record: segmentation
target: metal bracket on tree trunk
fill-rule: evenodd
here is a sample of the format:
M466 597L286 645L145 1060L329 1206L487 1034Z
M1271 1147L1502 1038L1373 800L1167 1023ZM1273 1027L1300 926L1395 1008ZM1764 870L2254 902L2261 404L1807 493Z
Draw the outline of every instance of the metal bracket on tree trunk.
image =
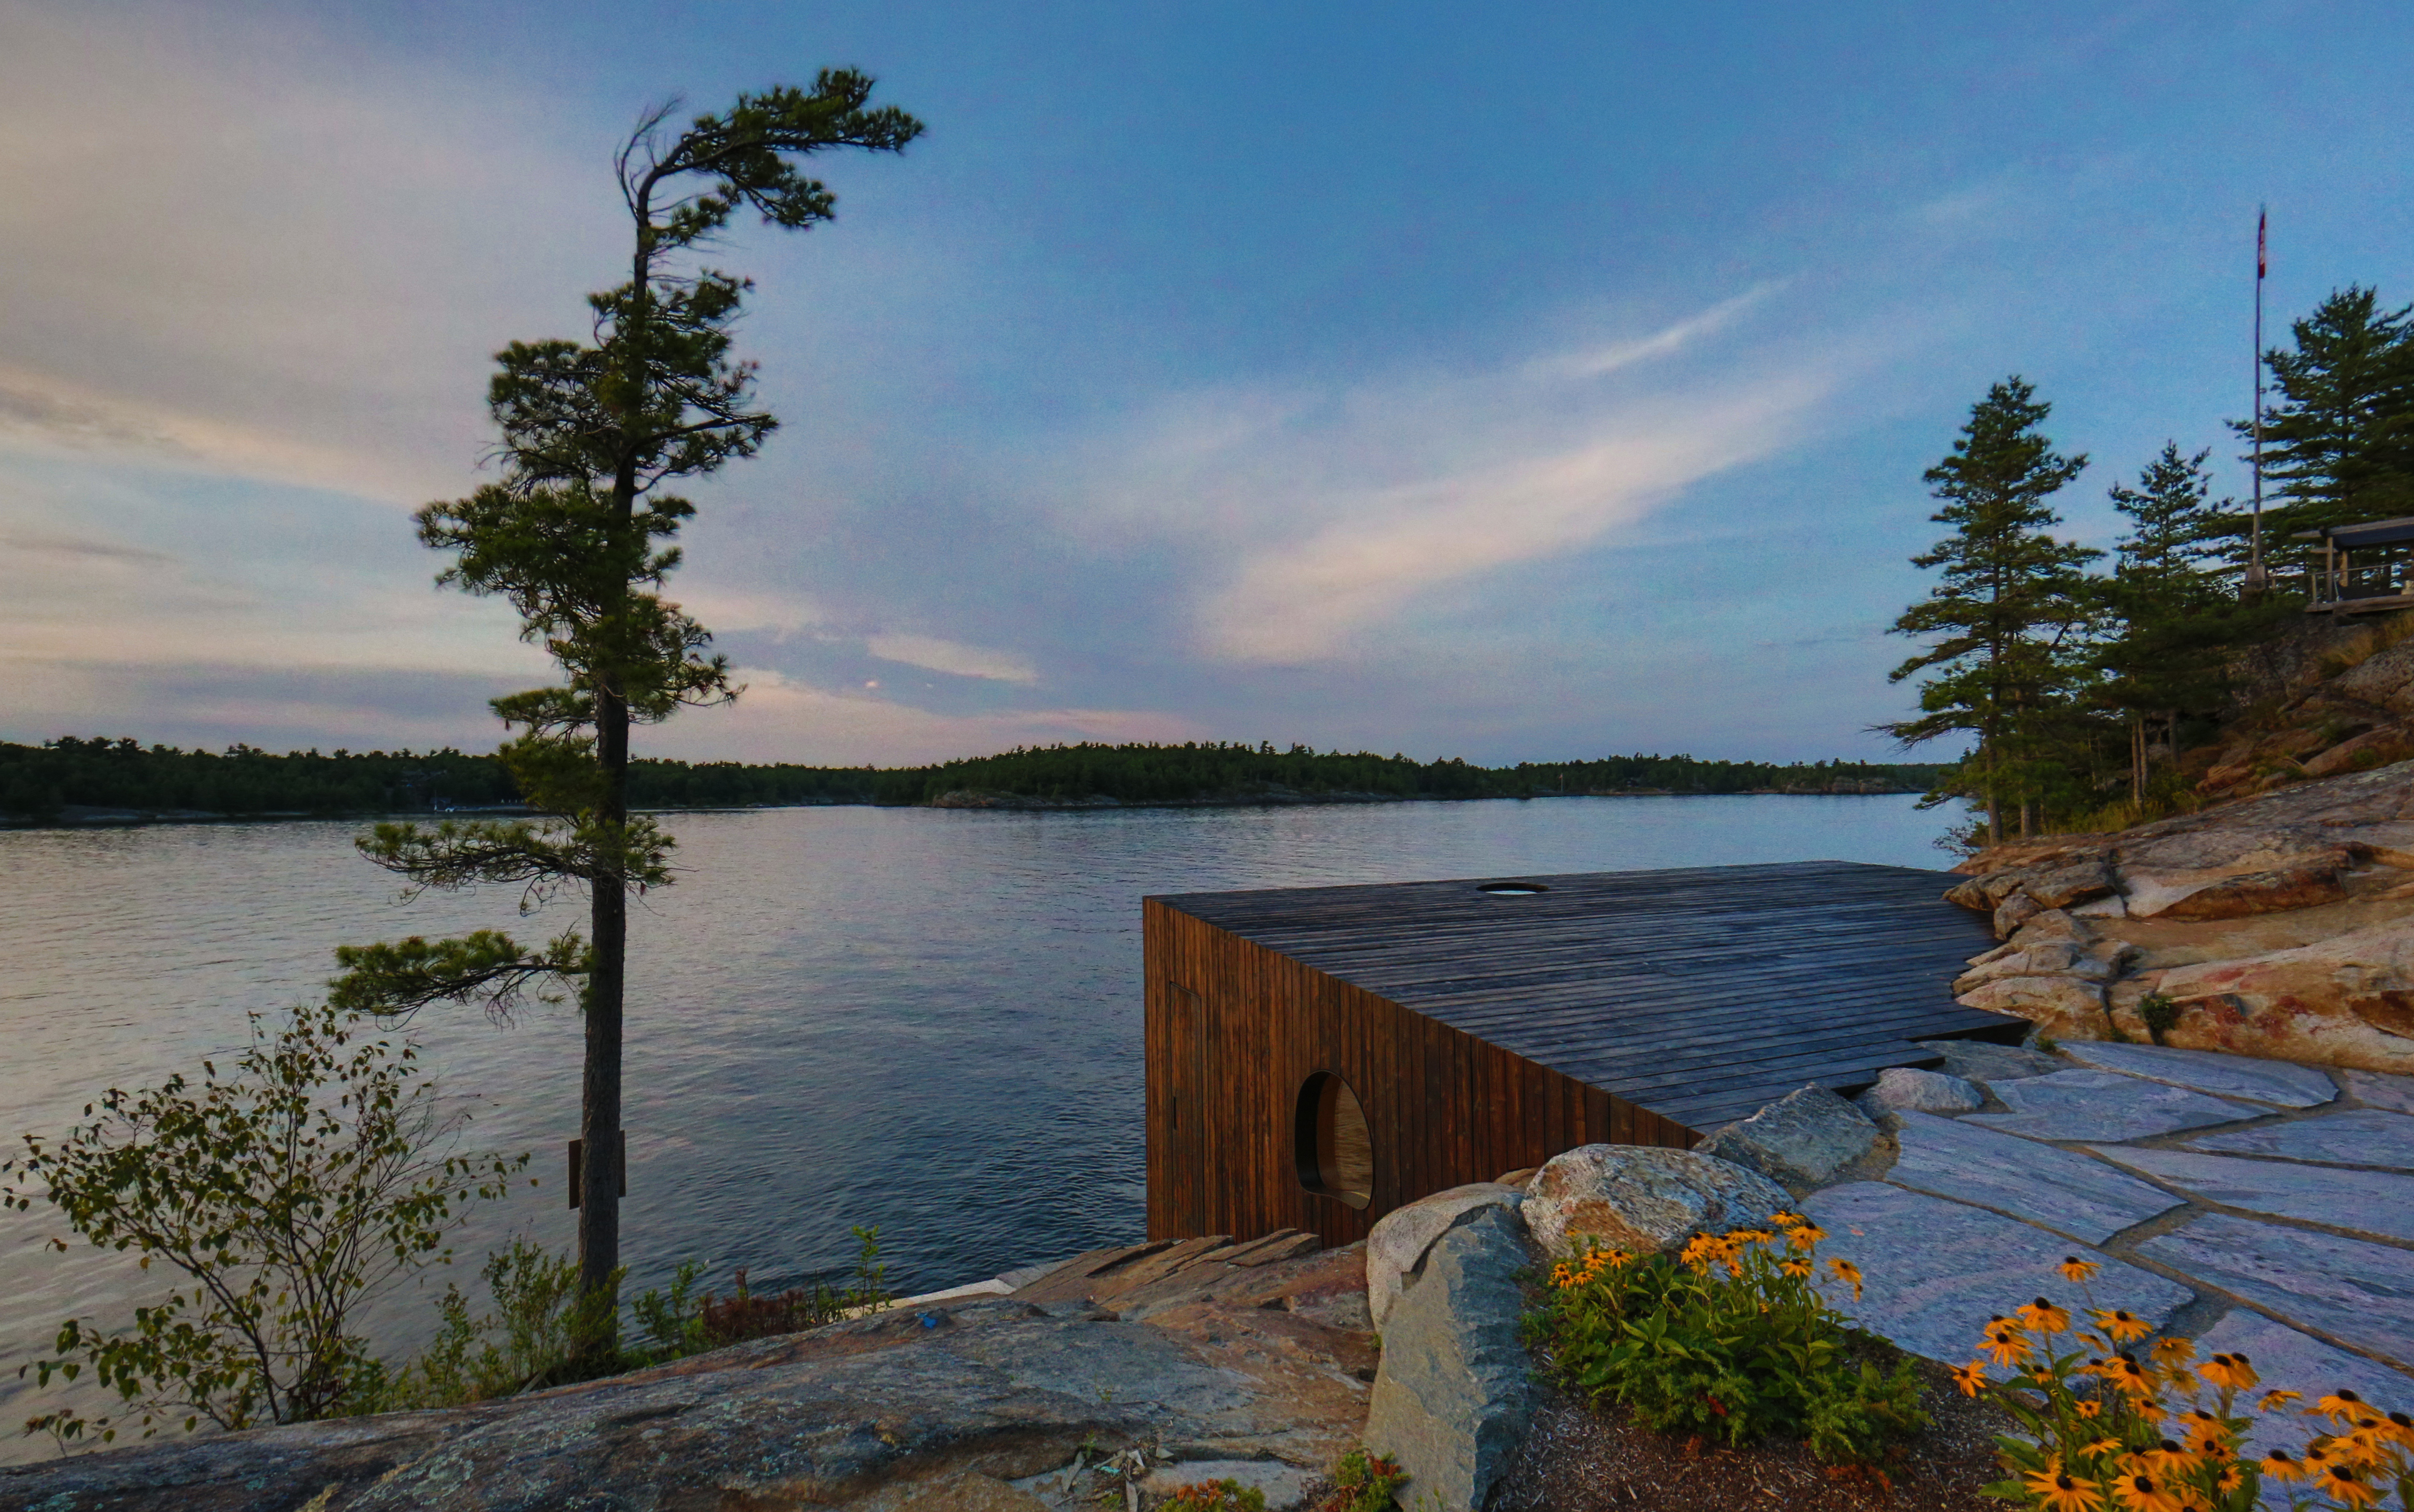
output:
M581 1204L583 1167L583 1140L573 1138L568 1145L568 1181L570 1208L577 1209ZM627 1193L626 1129L618 1133L620 1159L619 1165L618 1194L624 1197Z

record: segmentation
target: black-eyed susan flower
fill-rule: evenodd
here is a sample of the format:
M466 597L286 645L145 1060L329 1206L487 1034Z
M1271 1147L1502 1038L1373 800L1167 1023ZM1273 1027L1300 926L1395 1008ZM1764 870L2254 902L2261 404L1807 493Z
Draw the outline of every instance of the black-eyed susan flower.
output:
M2123 1452L2126 1446L2120 1439L2113 1437L2104 1437L2094 1441L2083 1446L2080 1452L2086 1458L2096 1459Z
M1999 1320L1989 1323L1981 1342L1982 1351L1991 1356L1996 1364L2006 1366L2024 1363L2034 1352L2034 1344L2018 1326L2007 1320Z
M2259 1379L2244 1354L2217 1354L2197 1366L2197 1372L2204 1381L2219 1389L2243 1390L2252 1388Z
M1851 1262L1840 1258L1832 1258L1827 1262L1831 1272L1837 1279L1849 1282L1853 1289L1855 1300L1858 1302L1862 1298L1863 1285L1862 1272Z
M2016 1315L2026 1328L2039 1335L2048 1336L2066 1331L2070 1324L2069 1313L2044 1297L2039 1296L2034 1301L2016 1310Z
M1965 1396L1976 1397L1987 1383L1983 1361L1974 1358L1964 1367L1952 1368L1950 1372L1955 1384Z
M2100 1490L2094 1481L2072 1475L2056 1460L2049 1460L2045 1467L2024 1478L2026 1487L2036 1499L2034 1505L2047 1512L2096 1512L2104 1505Z
M2190 1339L2174 1337L2158 1341L2152 1348L2152 1358L2157 1366L2168 1368L2190 1362L2194 1355L2194 1343Z
M2083 1283L2089 1281L2100 1267L2099 1263L2086 1260L2075 1255L2067 1255L2056 1268L2067 1280L2077 1283Z
M1791 1211L1781 1211L1771 1215L1769 1223L1778 1229L1790 1229L1809 1222L1804 1216Z
M2362 1508L2378 1501L2381 1492L2369 1476L2353 1466L2334 1461L2323 1468L2316 1482L2322 1491L2348 1508Z
M2302 1395L2296 1391L2285 1389L2273 1389L2264 1393L2258 1402L2258 1410L2266 1413L2274 1411L2292 1402L2302 1401Z
M2096 1418L2102 1411L2102 1403L2092 1398L2075 1400L2071 1405L2071 1409L2078 1417L2084 1420L2091 1420Z
M2142 1338L2153 1331L2152 1326L2125 1310L2091 1310L2089 1314L2098 1327L2116 1342L2126 1342Z
M2172 1439L2165 1438L2137 1456L2137 1460L2150 1474L2174 1481L2180 1479L2198 1467L2200 1462L2199 1457Z
M2182 1512L2184 1505L2175 1491L2144 1471L2125 1471L2111 1480L2110 1488L2117 1504L2128 1512Z
M2404 1411L2396 1411L2387 1415L2388 1432L2391 1439L2401 1445L2414 1448L2414 1416Z
M1796 1250L1807 1253L1826 1238L1825 1232L1815 1224L1806 1220L1787 1229L1787 1239Z
M1814 1274L1813 1267L1808 1259L1797 1257L1789 1257L1780 1263L1780 1271L1789 1277L1807 1280Z
M2331 1417L2333 1421L2344 1425L2352 1421L2357 1416L2369 1413L2370 1409L2357 1392L2347 1388L2341 1388L2322 1397L2308 1413Z
M2273 1449L2261 1457L2258 1463L2258 1470L2264 1477L2285 1483L2289 1483L2303 1479L2310 1472L2310 1467L2302 1460L2286 1449Z

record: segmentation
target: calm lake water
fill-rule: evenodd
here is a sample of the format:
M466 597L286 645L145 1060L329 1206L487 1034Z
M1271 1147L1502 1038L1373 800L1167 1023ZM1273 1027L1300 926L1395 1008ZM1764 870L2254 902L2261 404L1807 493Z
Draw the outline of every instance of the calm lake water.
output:
M718 1282L741 1266L758 1289L839 1274L853 1263L852 1224L878 1224L895 1286L928 1290L1141 1235L1140 896L1159 892L1820 859L1943 867L1944 811L1917 812L1910 796L1742 796L1035 813L833 808L675 816L680 883L646 898L633 920L626 1106L631 1168L623 1249L640 1290L692 1256ZM499 926L544 939L580 917L574 904L518 920L516 889L397 901L392 879L353 854L354 823L285 823L0 833L0 1132L60 1134L104 1087L145 1085L245 1045L247 1011L276 1012L308 998L330 972L335 944ZM542 1185L479 1210L458 1241L460 1280L475 1293L475 1257L516 1233L565 1248L573 1233L561 1183L564 1143L575 1133L579 1036L574 1011L534 1007L505 1026L463 1010L432 1010L412 1026L444 1090L473 1115L463 1147L534 1151ZM13 1429L43 1401L14 1372L69 1314L117 1324L154 1283L114 1253L41 1248L64 1225L41 1207L0 1221L0 1460L45 1451ZM376 1319L380 1338L399 1352L425 1338L426 1301L407 1297Z

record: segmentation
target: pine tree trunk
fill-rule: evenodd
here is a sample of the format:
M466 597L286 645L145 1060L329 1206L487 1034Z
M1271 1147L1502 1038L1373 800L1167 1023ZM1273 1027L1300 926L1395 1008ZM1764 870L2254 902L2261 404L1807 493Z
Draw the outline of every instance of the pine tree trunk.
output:
M2142 807L2145 778L2147 746L2144 715L2136 713L2131 719L2132 805Z
M623 1151L620 1129L627 916L626 884L615 876L591 882L591 967L587 982L580 1131L583 1151L577 1239L581 1292L589 1294L608 1288L618 1265L618 1206ZM604 776L604 798L598 817L612 826L625 823L629 726L626 703L617 692L597 693L598 758Z

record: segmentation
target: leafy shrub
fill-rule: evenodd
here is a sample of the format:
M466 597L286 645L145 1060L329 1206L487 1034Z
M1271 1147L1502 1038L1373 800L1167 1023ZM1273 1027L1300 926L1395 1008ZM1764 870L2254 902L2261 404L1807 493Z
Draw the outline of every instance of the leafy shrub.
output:
M511 1396L525 1390L609 1372L624 1364L605 1347L618 1276L614 1288L581 1297L576 1260L515 1238L506 1251L490 1253L482 1270L497 1311L474 1321L458 1285L450 1285L439 1307L441 1324L431 1349L398 1374L383 1403L386 1408L451 1406Z
M1751 1228L1694 1237L1680 1255L1637 1259L1621 1252L1591 1249L1581 1262L1554 1266L1549 1299L1529 1323L1553 1351L1557 1370L1574 1391L1627 1405L1651 1429L1743 1445L1771 1432L1805 1439L1823 1460L1873 1462L1890 1443L1927 1423L1913 1366L1906 1358L1890 1373L1848 1350L1848 1324L1811 1286L1815 1248L1825 1234L1799 1215L1775 1215L1781 1233ZM1829 1260L1830 1273L1860 1289L1859 1273L1845 1260Z
M208 1061L198 1087L178 1074L155 1090L107 1091L66 1138L53 1144L27 1134L25 1154L0 1166L14 1177L0 1198L22 1211L45 1199L91 1244L165 1261L189 1278L158 1304L137 1308L132 1330L114 1333L82 1318L62 1324L52 1357L30 1363L40 1384L90 1370L152 1436L163 1419L235 1429L372 1411L390 1390L387 1372L350 1323L364 1303L451 1254L444 1243L468 1198L499 1196L528 1156L440 1156L434 1152L459 1123L438 1116L433 1084L419 1078L412 1045L363 1036L359 1015L312 1004L273 1034L254 1014L251 1045L226 1078ZM64 1409L33 1417L26 1431L112 1442L117 1425Z
M2267 1484L2289 1508L2363 1508L2393 1495L2399 1507L2414 1507L2414 1416L2367 1404L2352 1390L2339 1389L2301 1411L2331 1424L2301 1455L2276 1450L2254 1460L2240 1457L2240 1444L2253 1423L2240 1403L2260 1382L2245 1355L2222 1353L2195 1363L2193 1342L2178 1338L2155 1343L2143 1363L2127 1347L2150 1334L2152 1326L2122 1310L2095 1309L2089 1293L2088 1329L2043 1297L1989 1323L1979 1342L1983 1356L1954 1372L1965 1394L1985 1395L2020 1422L2028 1436L1997 1436L1997 1459L2009 1476L1985 1489L1988 1495L2046 1512L2174 1512L2181 1508L2247 1512L2264 1505ZM2281 1413L2302 1399L2293 1391L2272 1390L2256 1399L2256 1413ZM2071 1256L2061 1267L2065 1276L2085 1285L2098 1265ZM2004 1375L1989 1379L1989 1360Z
M1332 1489L1317 1505L1315 1512L1384 1512L1395 1503L1399 1490L1410 1479L1395 1461L1359 1448L1342 1457L1331 1474Z
M1234 1479L1179 1486L1159 1505L1157 1512L1266 1512L1264 1492L1253 1487L1244 1488Z

